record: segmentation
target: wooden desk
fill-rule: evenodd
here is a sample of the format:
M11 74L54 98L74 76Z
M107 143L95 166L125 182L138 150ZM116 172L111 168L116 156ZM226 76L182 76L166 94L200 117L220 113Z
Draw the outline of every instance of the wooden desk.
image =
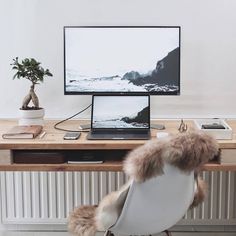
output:
M112 160L106 161L102 164L25 164L15 164L10 162L10 151L13 150L115 150L130 150L145 143L147 141L123 140L108 140L96 141L86 140L87 133L82 133L80 139L72 141L68 141L62 140L65 132L56 130L53 127L56 121L47 121L44 129L45 129L47 133L41 140L38 136L36 139L28 140L21 140L17 139L11 140L2 139L2 134L11 128L12 126L17 125L17 122L12 120L0 120L0 171L122 171L122 161ZM219 140L220 149L236 149L236 121L228 121L234 132L234 136L232 140ZM232 165L209 163L203 167L203 170L216 171L236 171L236 164ZM158 121L166 126L165 132L172 133L177 133L178 131L179 121ZM76 120L65 123L67 124L62 126L71 129L75 129L81 124L86 122L84 121L74 121ZM189 129L194 129L194 125L192 121L187 121ZM151 130L151 134L152 138L156 138L156 130Z

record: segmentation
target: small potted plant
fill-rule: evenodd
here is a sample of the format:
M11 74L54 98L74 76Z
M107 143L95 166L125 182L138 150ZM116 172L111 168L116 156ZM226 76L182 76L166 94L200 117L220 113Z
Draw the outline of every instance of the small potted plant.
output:
M41 63L32 58L26 58L20 62L19 61L17 56L13 61L12 65L12 69L17 71L13 77L13 79L17 78L18 79L26 79L28 80L32 83L30 89L29 93L27 94L23 100L22 106L20 109L21 117L19 121L20 126L21 125L43 125L44 109L39 106L39 101L38 97L35 92L35 85L36 85L43 82L46 75L47 76L52 76L52 73L47 69L42 69L44 68L40 66ZM32 106L29 106L30 102L32 102Z

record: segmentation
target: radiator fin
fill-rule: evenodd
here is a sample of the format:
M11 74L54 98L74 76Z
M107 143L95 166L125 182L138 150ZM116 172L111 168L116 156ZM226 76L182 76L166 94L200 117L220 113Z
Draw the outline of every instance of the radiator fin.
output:
M87 204L92 205L96 204L107 194L112 191L116 190L124 184L127 180L127 176L122 172L1 172L1 203L2 207L3 223L8 224L64 224L69 213L74 207ZM210 172L201 172L202 177L208 182L209 188L209 192L207 198L204 203L197 208L188 211L179 224L182 225L194 225L203 224L232 225L236 225L236 172Z

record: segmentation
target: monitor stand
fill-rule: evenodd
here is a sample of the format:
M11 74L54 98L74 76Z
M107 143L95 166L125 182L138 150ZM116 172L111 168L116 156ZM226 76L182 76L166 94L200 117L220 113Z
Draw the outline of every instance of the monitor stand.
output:
M91 123L86 123L79 126L80 131L81 130L85 130L84 131L92 129L91 128Z
M151 122L151 128L150 126L151 129L164 130L165 128L166 127L162 124L152 124Z

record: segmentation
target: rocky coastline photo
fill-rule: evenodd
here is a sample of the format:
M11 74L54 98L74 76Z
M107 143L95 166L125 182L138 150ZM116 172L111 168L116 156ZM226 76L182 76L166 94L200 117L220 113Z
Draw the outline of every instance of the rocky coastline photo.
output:
M65 61L65 91L72 93L117 92L144 92L164 94L173 93L178 94L180 81L180 57L179 34L179 28L129 28L118 28L120 29L111 28L97 29L91 32L92 28L88 29L68 29L66 40L65 49L66 54Z

